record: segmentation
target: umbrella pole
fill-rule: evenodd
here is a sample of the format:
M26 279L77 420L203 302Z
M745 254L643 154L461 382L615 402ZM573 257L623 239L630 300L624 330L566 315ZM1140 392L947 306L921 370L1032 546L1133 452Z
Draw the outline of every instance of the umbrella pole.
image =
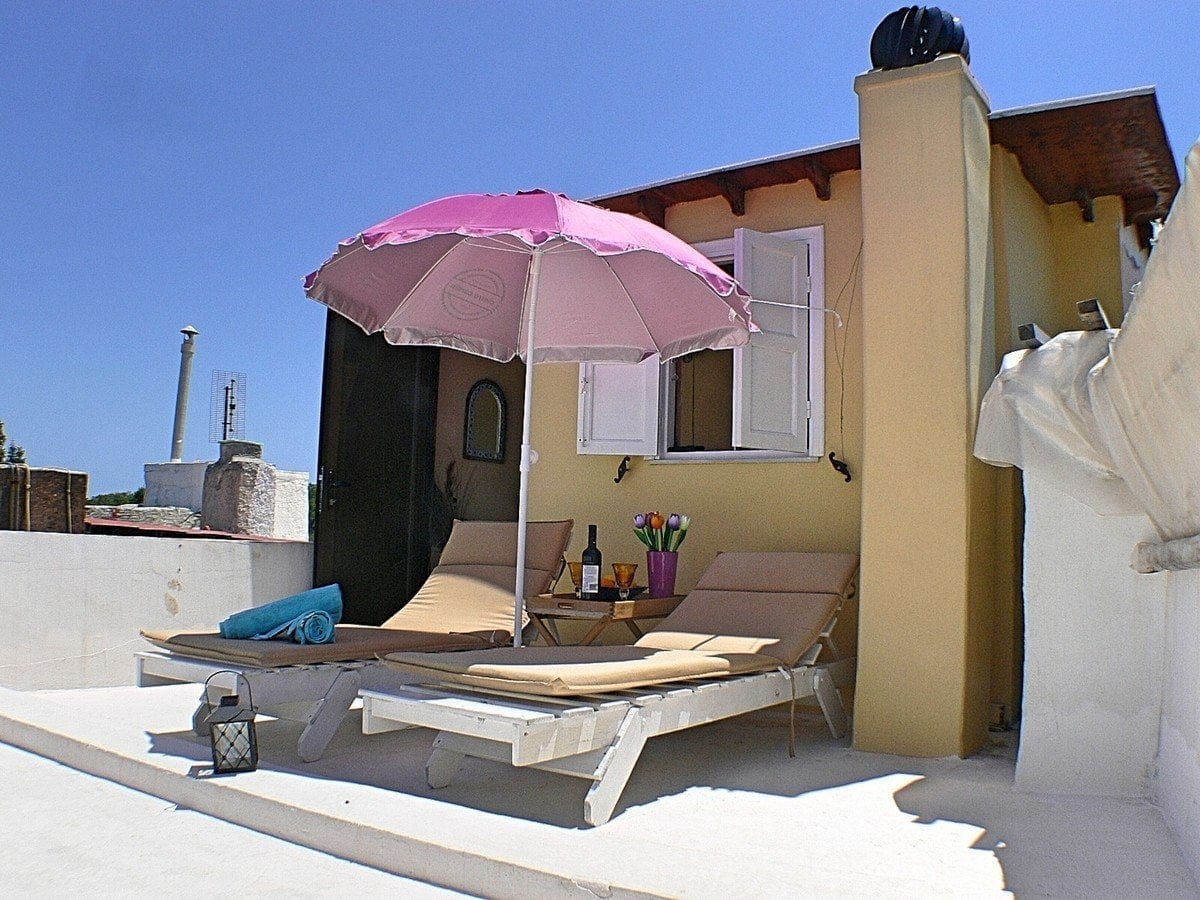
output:
M524 614L526 545L528 514L529 480L532 454L530 444L532 397L533 393L535 317L542 252L535 249L532 256L527 294L528 316L525 362L526 366L523 405L523 425L521 450L516 569L513 639L513 647L522 646L522 630Z

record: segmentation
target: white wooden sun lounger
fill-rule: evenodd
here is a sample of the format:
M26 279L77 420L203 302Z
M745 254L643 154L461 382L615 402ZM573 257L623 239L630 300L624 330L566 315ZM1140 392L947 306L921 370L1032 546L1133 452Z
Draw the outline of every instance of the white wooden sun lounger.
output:
M394 654L387 661L421 677L419 683L363 691L363 730L371 734L415 725L437 730L426 772L430 787L446 787L465 756L475 757L592 780L584 803L583 820L597 826L609 820L647 739L794 700L816 699L834 736L844 736L848 723L838 688L852 683L855 660L840 657L832 638L838 606L852 595L857 559L845 554L721 554L680 608L631 648L601 647L537 648L430 655ZM759 613L783 605L782 614L766 613L769 624L733 626L738 611ZM814 583L796 585L793 577L817 556L826 558ZM723 677L674 677L662 674L678 664ZM802 635L777 634L815 614L823 616ZM756 566L746 591L729 585L746 566ZM787 664L768 655L774 649L794 657ZM788 591L779 591L780 578L792 582ZM716 628L697 628L708 617ZM790 614L803 605L810 609L795 617ZM620 689L619 681L643 682ZM690 638L692 649L675 649Z
M845 659L823 667L804 663L795 668L732 678L677 682L657 688L632 689L611 694L560 698L509 695L463 685L452 686L415 684L378 691L363 690L363 733L377 733L416 725L438 730L426 768L428 784L435 788L448 786L464 757L470 756L592 780L584 801L583 818L589 825L602 825L610 819L647 739L791 701L794 678L796 699L816 698L834 737L844 736L848 722L837 687L852 681L854 659Z
M241 693L244 703L252 700L256 712L277 718L300 722L305 725L297 741L297 753L301 760L309 762L320 758L362 688L402 685L405 680L401 672L388 672L377 660L366 660L264 668L223 663L171 654L146 651L136 653L136 685L143 687L180 683L207 683L214 696ZM193 731L199 736L208 736L206 719L215 698L201 696L192 718Z
M193 714L193 729L206 736L204 721L210 707L208 694L244 692L260 713L305 724L297 744L297 753L304 762L319 759L361 689L403 685L413 678L384 666L379 657L394 651L462 651L502 645L511 640L516 549L516 522L456 521L437 567L410 602L381 626L338 625L333 644L302 645L276 641L225 640L214 634L142 631L142 635L161 649L136 653L136 684L145 687L176 683L210 684ZM545 592L558 572L573 522L530 522L526 582L531 593Z

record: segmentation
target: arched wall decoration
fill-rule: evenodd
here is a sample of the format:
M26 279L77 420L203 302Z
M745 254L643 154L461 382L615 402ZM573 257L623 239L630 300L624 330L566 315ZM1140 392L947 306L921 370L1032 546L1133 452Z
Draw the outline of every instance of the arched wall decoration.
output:
M507 425L507 406L504 392L500 385L490 379L481 379L474 384L467 395L464 422L463 459L490 462L503 462L505 457L505 437Z

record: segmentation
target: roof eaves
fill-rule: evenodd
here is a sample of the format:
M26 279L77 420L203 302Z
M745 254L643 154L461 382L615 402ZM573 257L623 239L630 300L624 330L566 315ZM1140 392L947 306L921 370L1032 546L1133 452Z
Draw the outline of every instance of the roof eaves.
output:
M687 181L723 175L739 170L755 166L789 161L826 152L857 146L859 142L856 138L826 144L767 157L759 158L683 175L655 182L623 189L610 193L589 198L589 201L595 203L672 186Z
M1143 96L1156 96L1156 86L1150 85L1123 90L1084 96L994 111L989 114L989 120L994 120L1070 108Z

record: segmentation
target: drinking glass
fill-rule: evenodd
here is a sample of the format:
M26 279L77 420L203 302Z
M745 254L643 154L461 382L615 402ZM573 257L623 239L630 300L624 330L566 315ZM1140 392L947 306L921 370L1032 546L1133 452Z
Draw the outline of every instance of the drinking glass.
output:
M612 566L615 582L618 588L619 595L622 600L627 600L634 581L634 576L638 567L638 564L622 563L613 563Z
M583 582L582 569L582 562L569 562L568 565L572 582L574 586L574 593L576 598L580 599L582 595L582 586Z

